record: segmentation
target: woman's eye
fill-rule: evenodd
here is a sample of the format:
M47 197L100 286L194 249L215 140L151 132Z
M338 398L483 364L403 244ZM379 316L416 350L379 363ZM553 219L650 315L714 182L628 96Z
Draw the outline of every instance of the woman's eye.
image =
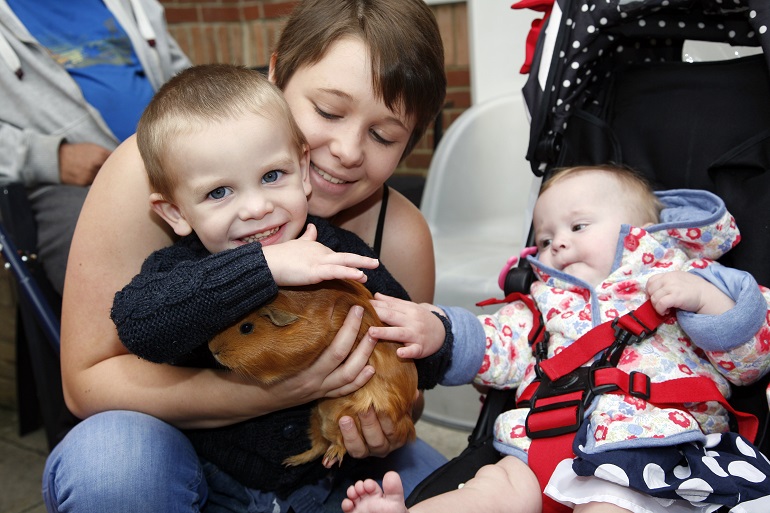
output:
M208 195L209 198L216 200L222 199L232 193L231 189L228 187L218 187L210 192Z
M326 119L333 120L338 119L342 116L335 115L327 112L323 110L319 107L315 105L315 111L322 117Z
M262 179L263 184L264 183L272 183L278 180L280 177L284 172L280 170L271 170L264 175Z
M385 146L388 146L394 144L394 141L389 140L384 138L374 130L370 130L370 132L375 140L377 142Z

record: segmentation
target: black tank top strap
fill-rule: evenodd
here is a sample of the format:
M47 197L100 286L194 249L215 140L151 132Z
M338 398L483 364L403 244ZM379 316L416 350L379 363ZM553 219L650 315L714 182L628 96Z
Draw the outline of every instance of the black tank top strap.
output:
M389 188L387 184L385 184L383 190L381 205L375 235L373 249L374 253L379 257L381 248L384 225L388 204Z

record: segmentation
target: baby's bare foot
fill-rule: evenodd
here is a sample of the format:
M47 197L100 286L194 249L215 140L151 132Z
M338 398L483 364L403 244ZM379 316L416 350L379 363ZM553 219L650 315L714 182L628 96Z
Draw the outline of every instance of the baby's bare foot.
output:
M387 472L383 478L383 487L373 480L359 481L349 487L347 491L348 498L342 501L342 509L344 513L407 513L403 486L399 475L394 472Z

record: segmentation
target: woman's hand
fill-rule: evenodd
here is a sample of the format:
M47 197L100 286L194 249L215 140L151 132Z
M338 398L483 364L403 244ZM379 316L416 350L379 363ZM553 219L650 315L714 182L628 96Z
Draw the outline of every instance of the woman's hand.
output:
M294 406L324 397L334 398L349 394L359 389L372 377L375 371L373 367L367 363L376 342L367 333L354 351L350 351L356 341L363 314L363 308L355 305L349 312L343 324L331 344L309 368L301 373L273 386L274 395L284 398L286 407Z

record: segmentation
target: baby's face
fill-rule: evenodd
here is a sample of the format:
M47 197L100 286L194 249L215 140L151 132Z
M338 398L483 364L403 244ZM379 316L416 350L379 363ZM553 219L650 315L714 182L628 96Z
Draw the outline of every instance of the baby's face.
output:
M618 180L605 172L595 171L586 171L563 179L552 186L539 197L534 210L533 221L539 260L546 265L574 276L596 287L610 274L615 257L621 224L636 224L638 220L629 206L634 199L633 194L624 190Z
M171 172L176 174L178 181L174 191L175 201L181 215L181 231L174 227L178 234L184 235L185 227L194 230L209 251L215 253L255 241L268 245L296 239L304 227L308 210L307 196L310 191L307 154L301 159L285 125L251 113L240 118L213 123L201 130L178 137L171 148L167 161Z

